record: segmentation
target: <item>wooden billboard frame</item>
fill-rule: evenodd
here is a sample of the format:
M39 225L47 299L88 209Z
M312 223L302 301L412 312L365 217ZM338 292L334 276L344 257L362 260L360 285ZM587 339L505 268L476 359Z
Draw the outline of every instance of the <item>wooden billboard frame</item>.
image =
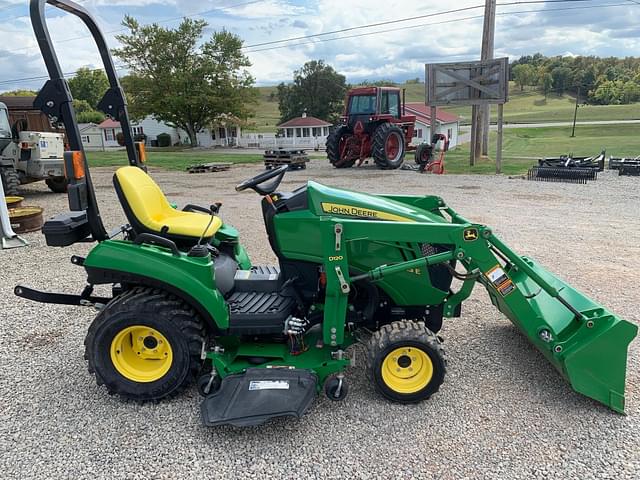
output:
M508 69L509 61L508 57L482 61L429 64L425 64L425 76L426 104L432 106L459 105L477 105L506 103L508 99ZM464 98L445 98L449 95L459 92L467 88L469 95ZM438 83L438 72L454 79L454 81L442 82ZM459 73L468 71L467 75ZM444 88L444 92L437 90Z
M501 173L503 133L503 113L504 105L508 100L509 78L509 57L503 57L495 59L476 61L425 64L425 104L431 108L431 118L436 119L436 106L473 106L474 113L479 105L498 104L498 122L496 164L496 173ZM468 88L468 96L461 98L448 98L446 97ZM438 83L438 72L450 77L449 81ZM472 137L471 166L475 161L473 131ZM437 118L433 123L432 134L437 128ZM466 71L466 75L459 73Z

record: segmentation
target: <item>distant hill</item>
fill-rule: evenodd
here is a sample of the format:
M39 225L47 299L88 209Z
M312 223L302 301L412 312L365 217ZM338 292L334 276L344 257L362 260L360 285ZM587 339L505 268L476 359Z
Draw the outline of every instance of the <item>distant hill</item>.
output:
M510 87L510 100L505 107L505 122L512 123L546 123L572 120L575 106L575 97L567 94L561 95L550 94L546 100L543 94L531 88L526 88L522 91L512 83ZM266 87L258 87L259 93L259 102L256 108L256 116L250 120L254 125L249 130L257 132L275 132L279 119L278 101L275 93L277 89L276 85ZM594 105L580 106L578 112L578 119L582 121L597 120L621 120L640 119L640 112L639 103L627 105ZM425 88L424 83L396 84L400 88L406 89L406 102L423 102L425 98ZM457 114L461 117L461 124L469 124L471 107L447 107L447 111ZM492 108L492 117L495 121L496 113L496 108Z

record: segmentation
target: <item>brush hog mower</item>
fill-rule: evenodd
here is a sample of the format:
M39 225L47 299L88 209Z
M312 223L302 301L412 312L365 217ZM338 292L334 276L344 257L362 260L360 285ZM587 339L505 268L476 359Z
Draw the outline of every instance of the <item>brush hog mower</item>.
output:
M47 1L82 18L98 43L111 86L104 103L123 126L129 165L117 170L112 180L128 223L110 234L104 230L66 84L52 51L43 16L45 0L31 1L32 22L51 77L40 93L44 106L53 101L58 110L51 112L64 120L72 149L65 157L71 211L48 220L44 228L47 244L61 247L87 241L96 242L86 257L73 256L71 261L86 273L86 285L79 294L47 293L17 285L15 294L34 301L95 307L100 311L88 330L84 350L91 374L111 393L139 401L154 401L169 397L195 382L204 399L201 408L204 425L256 425L278 416L299 417L307 411L320 391L336 402L348 394L345 370L355 359L348 347L359 341L366 343L368 376L378 392L392 402L411 403L425 400L438 391L445 379L446 363L438 333L444 318L457 317L475 285L483 286L495 307L507 316L577 391L619 412L623 412L627 348L638 329L557 278L531 259L519 256L504 244L489 227L466 220L437 196L373 195L334 188L311 181L288 193L278 188L288 166L266 171L237 185L237 191L254 190L259 196L267 237L278 259L278 266L253 266L234 228L221 220L221 206L173 208L144 168L144 149L133 144L123 95L103 38L87 10L66 0ZM94 285L110 284L112 294L104 299L93 294ZM452 292L452 278L460 279L460 288Z
M554 158L546 158L538 160L538 165L531 168L528 172L527 179L530 180L552 182L559 182L585 184L590 180L597 180L597 173L604 170L606 152L603 150L599 155L592 157L575 157L571 155Z
M416 148L415 155L415 162L418 166L418 172L423 173L445 174L445 164L444 166L445 155L448 149L449 141L446 135L435 133L432 137L431 144L423 143ZM437 159L436 158L436 147L439 141L443 143Z

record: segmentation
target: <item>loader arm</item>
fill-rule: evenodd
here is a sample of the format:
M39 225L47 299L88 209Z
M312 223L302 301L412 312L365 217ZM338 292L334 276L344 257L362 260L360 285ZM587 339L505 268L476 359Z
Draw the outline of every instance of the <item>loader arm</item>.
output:
M460 303L469 297L476 283L481 283L486 289L494 306L512 321L554 366L576 391L594 399L619 412L623 413L627 349L637 332L636 326L618 317L547 271L531 259L520 256L507 247L487 226L472 223L447 206L437 197L386 197L433 212L437 209L443 218L449 217L451 223L433 223L373 221L333 217L326 217L323 223L323 246L327 276L327 292L324 314L324 342L340 346L344 329L339 320L345 317L350 286L355 280L375 282L413 268L429 266L456 260L467 272L459 275L463 282L459 290L450 294L445 300L444 317L451 317ZM381 265L366 272L350 276L347 243L363 239L373 241L428 242L451 246L449 251L389 265Z

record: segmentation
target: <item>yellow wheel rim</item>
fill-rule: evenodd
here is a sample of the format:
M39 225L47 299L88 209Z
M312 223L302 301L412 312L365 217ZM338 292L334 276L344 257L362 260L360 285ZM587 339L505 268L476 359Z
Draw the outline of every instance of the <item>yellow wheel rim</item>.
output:
M110 349L111 360L116 370L124 377L135 382L146 383L158 380L168 372L172 364L173 356L171 346L163 334L156 330L147 326L135 325L123 329L113 338Z
M384 358L381 368L381 372L382 378L386 386L397 393L408 394L418 392L427 386L431 380L433 375L433 364L429 356L423 350L413 347L399 347L392 351Z

